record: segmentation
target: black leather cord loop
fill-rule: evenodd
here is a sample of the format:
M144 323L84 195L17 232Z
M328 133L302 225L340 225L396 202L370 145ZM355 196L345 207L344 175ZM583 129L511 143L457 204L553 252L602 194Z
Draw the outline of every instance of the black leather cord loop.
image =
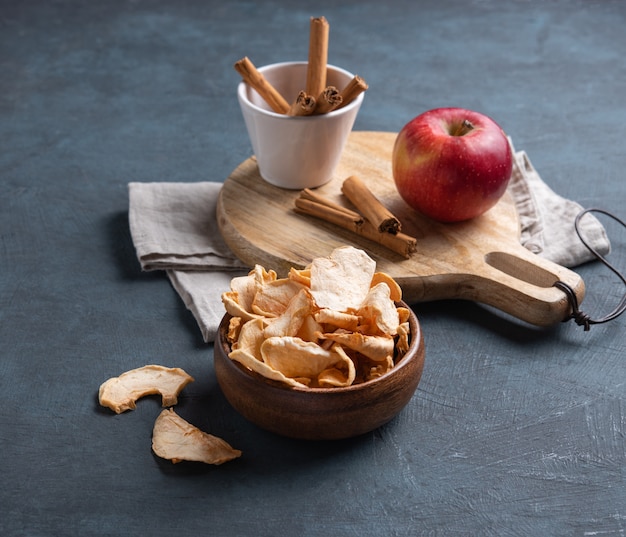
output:
M580 310L577 297L572 288L567 283L560 281L556 281L554 286L564 291L567 296L572 312L564 321L572 319L580 326L583 326L585 331L589 330L591 325L604 323L613 320L623 313L626 309L626 292L620 302L614 310L604 317L597 319L592 319L586 314ZM615 220L625 228L626 224L620 219L611 213L602 209L594 208L582 210L577 216L574 223L575 229L581 241L595 257L617 275L626 287L626 277L604 257L587 242L580 232L579 224L582 217L588 213L595 212L603 214Z

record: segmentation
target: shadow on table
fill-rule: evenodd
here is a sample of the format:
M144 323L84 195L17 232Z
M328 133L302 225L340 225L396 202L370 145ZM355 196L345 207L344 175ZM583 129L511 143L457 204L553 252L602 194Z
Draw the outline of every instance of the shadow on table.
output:
M106 223L107 237L109 248L115 264L122 278L134 280L140 277L162 277L161 271L146 272L142 271L131 236L128 218L128 213L126 211L112 214Z
M393 428L393 420L378 430L350 439L327 441L310 441L287 438L264 430L249 422L235 411L226 400L218 386L207 393L190 397L183 397L174 409L179 415L202 430L225 440L234 448L242 451L241 457L218 466L195 462L185 461L176 464L160 458L153 453L154 460L163 474L178 477L188 477L209 474L218 474L221 478L254 479L274 479L282 475L294 475L312 472L321 465L338 465L346 457L356 456L361 449L370 450L372 441L380 436L385 427Z
M425 330L432 325L448 327L458 330L483 331L496 333L504 339L518 343L531 342L553 339L562 324L546 327L535 326L489 306L466 300L443 300L439 301L412 304L411 307L417 315Z
M119 275L122 280L131 281L152 282L156 280L167 281L169 289L172 293L176 294L163 270L143 271L137 256L130 231L127 212L120 212L112 215L106 223L109 248ZM196 321L191 313L186 307L182 300L177 300L178 306L178 316L180 321L190 333L194 335L196 345L205 345Z

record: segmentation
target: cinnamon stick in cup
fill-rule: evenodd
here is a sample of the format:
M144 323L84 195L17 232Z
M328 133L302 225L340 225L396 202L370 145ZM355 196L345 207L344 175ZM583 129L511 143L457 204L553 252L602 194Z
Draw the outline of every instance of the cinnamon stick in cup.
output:
M321 93L318 98L316 104L314 111L315 114L321 114L329 112L338 107L342 102L342 98L335 86L327 86Z
M312 17L310 21L310 31L308 61L307 75L305 91L310 95L316 96L320 95L326 86L329 30L329 22L323 17Z
M338 108L345 106L351 102L359 95L364 92L368 89L368 85L362 77L355 75L353 78L340 92L341 102L337 107Z
M288 112L288 115L293 116L302 116L309 115L313 113L316 107L316 99L304 91L300 91L296 99L292 104Z
M347 178L342 185L342 192L355 206L374 227L381 233L396 234L401 230L401 223L374 195L369 189L358 177L353 175Z
M264 99L274 112L282 114L287 114L290 108L290 106L284 98L265 78L257 69L247 56L235 62L234 67L240 74L245 82L259 93L260 96Z
M297 117L272 112L256 91L242 80L237 87L237 96L261 177L267 182L277 187L294 190L319 187L332 179L362 103L363 95L358 96L350 105L328 114ZM301 90L306 78L307 61L280 63L259 67L259 71L274 88L293 102ZM355 74L329 64L327 68L329 82L337 87L345 87Z

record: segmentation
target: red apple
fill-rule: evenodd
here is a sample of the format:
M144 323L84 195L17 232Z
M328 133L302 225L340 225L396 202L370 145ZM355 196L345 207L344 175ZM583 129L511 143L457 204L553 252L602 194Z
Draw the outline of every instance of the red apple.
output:
M460 108L438 108L426 112L414 118L402 128L395 141L392 157L393 175L398 192L407 204L421 213L439 222L454 222L466 220L480 215L495 205L505 192L512 172L512 152L506 135L496 122L480 113Z

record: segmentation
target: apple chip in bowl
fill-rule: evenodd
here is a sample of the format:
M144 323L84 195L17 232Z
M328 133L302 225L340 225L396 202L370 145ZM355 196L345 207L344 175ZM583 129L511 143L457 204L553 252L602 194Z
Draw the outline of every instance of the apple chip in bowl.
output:
M227 312L221 322L215 347L215 368L218 381L230 404L245 417L263 428L285 436L308 439L331 439L351 437L370 431L392 419L410 400L420 380L424 361L423 339L416 316L401 299L401 289L394 280L384 273L376 273L376 263L363 251L352 247L335 249L328 257L316 258L304 269L293 268L285 278L278 278L276 272L257 265L247 276L232 279L231 290L221 297Z

